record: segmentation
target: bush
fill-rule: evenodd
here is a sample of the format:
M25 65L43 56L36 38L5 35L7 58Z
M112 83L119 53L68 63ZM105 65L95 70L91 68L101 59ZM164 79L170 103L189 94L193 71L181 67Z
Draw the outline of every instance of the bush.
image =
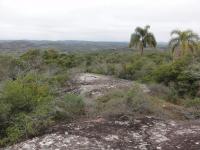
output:
M177 81L177 79L180 74L185 68L187 63L185 59L180 59L182 60L178 60L172 63L162 64L164 65L159 66L159 68L155 69L154 73L153 71L153 76L156 81L158 82L162 82L166 84L166 86L169 82L176 81Z
M35 74L30 74L26 76L19 78L14 81L8 81L3 88L0 99L1 106L0 107L0 113L1 111L0 120L1 121L0 126L1 126L0 131L1 135L0 136L1 142L3 144L9 143L13 143L18 141L22 138L28 137L36 134L49 124L52 117L51 113L52 109L52 105L51 105L53 98L53 93L51 93L50 89L47 84L43 83L41 77Z
M23 66L22 62L17 59L13 57L9 56L0 55L0 81L2 81L8 79L15 79L17 76L18 75L22 72L23 68Z
M200 110L200 99L199 98L195 98L195 99L185 101L185 105L188 107L192 107L196 110Z
M26 71L36 70L41 69L41 68L44 64L42 57L42 51L37 49L30 49L30 50L20 56L20 60L22 60L25 67Z
M73 119L79 116L84 115L85 111L84 109L85 107L84 103L81 97L77 96L73 94L66 94L63 99L56 101L56 118L59 119Z
M191 108L192 110L192 114L197 118L199 118L200 116L200 98L196 98L194 99L189 99L185 100L185 106Z
M59 51L52 50L48 50L44 52L42 56L45 63L48 64L57 64L59 66L66 68L70 68L75 67L81 64L82 62L83 64L84 59L80 56L77 54L71 53L73 54L63 54L65 53L61 54L57 52Z
M38 81L30 81L26 82L27 78L25 78L22 82L20 79L13 81L8 81L5 86L3 90L3 94L2 95L1 100L11 105L12 113L17 113L22 111L29 112L35 109L35 107L41 103L45 103L46 101L50 101L52 98L49 96L50 94L48 85L42 84L43 83L38 83Z
M150 53L146 54L142 57L141 57L137 55L136 54L132 56L132 59L128 62L122 63L122 68L123 68L119 75L119 77L121 77L127 79L136 80L144 82L147 82L154 81L153 77L152 79L152 74L156 68L157 68L161 65L164 64L170 60L168 57L168 55L162 52L156 53L152 52L148 52Z
M159 68L155 69L153 73L152 72L152 77L156 82L166 84L164 85L170 86L173 82L173 88L177 90L178 96L179 96L183 98L186 96L192 96L192 97L196 96L199 88L200 71L198 65L199 67L199 62L197 61L190 61L192 60L190 56L186 56L186 57L179 59L174 62L162 65Z
M173 102L171 103L176 103L177 105L178 101L178 94L177 92L172 85L170 86L166 86L162 84L152 84L148 85L148 87L149 88L151 92L150 93L152 96L157 97L166 101Z
M47 78L48 83L52 86L56 88L66 86L68 79L69 81L69 76L68 72L64 71L63 70L60 74L60 72L53 75Z
M115 91L108 94L102 97L97 99L97 105L96 103L97 110L97 114L101 114L106 116L119 115L129 115L146 114L153 113L154 111L154 106L153 102L148 95L146 95L138 85L135 85L131 90L127 91Z

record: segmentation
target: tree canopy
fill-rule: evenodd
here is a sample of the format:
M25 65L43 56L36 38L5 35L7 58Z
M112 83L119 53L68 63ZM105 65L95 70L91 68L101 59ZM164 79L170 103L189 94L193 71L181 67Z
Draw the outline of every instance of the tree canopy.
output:
M194 53L198 48L198 42L199 38L198 34L195 33L191 30L187 30L183 31L179 30L173 30L171 33L172 38L169 43L169 47L170 46L172 50L173 56L179 56L177 57L183 56L187 54L189 53L187 52L191 52Z
M157 45L157 43L155 37L153 33L149 32L150 26L148 25L143 28L139 27L136 28L134 33L131 35L131 39L129 44L129 48L136 47L134 48L139 48L141 51L141 55L143 55L143 52L144 48L149 47L156 47Z

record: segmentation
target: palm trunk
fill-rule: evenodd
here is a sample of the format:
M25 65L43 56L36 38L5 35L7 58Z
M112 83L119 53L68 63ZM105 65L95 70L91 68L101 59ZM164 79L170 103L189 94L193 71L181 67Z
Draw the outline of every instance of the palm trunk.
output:
M141 50L141 56L143 56L144 48L142 45Z

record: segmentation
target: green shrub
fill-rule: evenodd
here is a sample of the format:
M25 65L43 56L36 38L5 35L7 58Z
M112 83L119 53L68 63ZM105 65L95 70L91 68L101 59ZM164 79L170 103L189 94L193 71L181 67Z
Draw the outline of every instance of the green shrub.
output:
M44 62L42 58L42 51L37 49L31 49L29 50L25 53L20 56L20 60L22 60L25 67L25 70L28 71L41 69L41 68L44 64Z
M155 53L153 52L148 52L150 53L146 54L142 57L139 57L141 56L135 54L135 55L132 56L132 59L127 62L121 64L122 66L122 70L119 75L119 77L127 79L136 80L144 82L148 82L153 81L155 80L152 78L153 71L161 65L164 64L170 60L166 54L162 52Z
M190 56L186 56L186 57L176 60L175 62L169 63L162 65L153 71L155 72L152 73L152 77L156 82L161 83L163 83L168 86L170 86L171 83L173 83L173 88L176 89L177 92L180 97L191 96L196 96L199 88L200 71L198 65L199 67L199 62L194 62Z
M39 75L33 74L28 74L27 76L21 77L14 81L10 81L6 82L4 88L3 86L2 92L0 98L0 104L1 102L0 111L1 112L0 119L1 123L0 124L1 127L0 132L1 133L0 138L2 144L13 143L18 141L22 138L26 138L33 135L38 134L39 131L50 123L52 118L52 107L53 93L51 93L50 89L47 84L41 81L43 80Z
M44 59L46 63L50 64L51 63L55 63L56 61L59 57L59 52L52 49L51 49L44 51L43 58Z
M84 115L85 111L84 108L85 106L83 101L82 98L73 94L66 94L63 99L57 101L56 104L56 118L59 119L72 119L82 115Z
M0 81L8 79L13 79L17 77L17 75L19 75L22 71L24 66L23 65L21 61L13 57L9 56L0 55Z
M44 51L43 55L42 56L43 59L46 64L57 64L59 66L66 68L70 68L75 67L79 65L81 65L81 62L82 64L84 60L85 59L80 56L80 55L72 53L66 54L63 53L63 54L58 53L58 51L53 50L49 49L51 50Z
M69 76L68 72L64 71L60 72L62 73L56 73L56 74L51 76L47 78L48 83L52 86L53 86L57 88L61 87L66 86L68 79L69 81Z
M200 117L200 98L197 98L193 99L189 99L185 100L185 106L191 108L192 110L193 115L198 118Z
M186 65L186 64L185 60L177 60L176 62L164 64L160 66L158 67L160 68L155 69L154 73L153 71L153 76L156 81L158 82L162 82L166 84L170 83L168 82L176 81L181 72L183 71Z
M196 110L200 110L200 98L196 98L194 99L185 101L185 105L188 107L192 107L196 109Z
M11 105L11 108L13 113L17 113L22 111L29 112L33 110L39 103L43 103L43 102L51 100L51 97L49 97L49 88L47 85L40 83L42 84L37 83L37 81L31 82L26 82L27 79L23 80L25 81L18 80L12 81L8 81L4 87L2 95L1 100Z
M152 96L157 97L166 101L170 102L175 103L177 104L178 102L178 94L177 92L172 85L168 86L166 86L162 84L151 84L147 86L149 87L147 88L149 88L151 92L150 93Z
M8 136L1 141L12 143L19 142L19 140L23 135L23 133L18 127L14 126L9 126L6 130L7 135ZM6 143L1 143L4 144Z
M132 110L133 114L134 112L136 113L145 114L152 113L153 104L149 98L142 90L139 86L140 85L136 85L134 88L127 93L126 99L128 107Z
M154 105L152 101L148 95L146 95L138 85L135 85L131 90L125 91L116 91L109 93L106 95L97 99L97 103L96 106L97 110L97 114L101 114L106 116L119 115L127 115L146 114L153 113Z

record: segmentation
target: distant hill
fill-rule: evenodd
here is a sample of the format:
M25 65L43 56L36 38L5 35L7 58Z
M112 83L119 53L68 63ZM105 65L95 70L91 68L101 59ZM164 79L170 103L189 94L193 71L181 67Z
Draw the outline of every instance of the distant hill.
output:
M128 43L122 42L101 42L83 41L30 41L21 40L17 41L0 41L0 51L14 52L19 51L17 52L22 52L27 50L30 49L54 49L62 51L92 51L110 49L118 49L128 47Z
M107 50L124 49L128 49L128 42L102 42L84 41L44 41L24 40L19 40L13 41L3 40L1 41L0 42L0 52L9 52L7 53L14 52L23 52L29 49L55 49L61 51L67 52L76 51L90 51ZM166 46L165 43L161 43L161 44L159 47L163 49Z
M168 47L168 43L166 42L159 42L158 44L158 48L163 49L167 49Z

